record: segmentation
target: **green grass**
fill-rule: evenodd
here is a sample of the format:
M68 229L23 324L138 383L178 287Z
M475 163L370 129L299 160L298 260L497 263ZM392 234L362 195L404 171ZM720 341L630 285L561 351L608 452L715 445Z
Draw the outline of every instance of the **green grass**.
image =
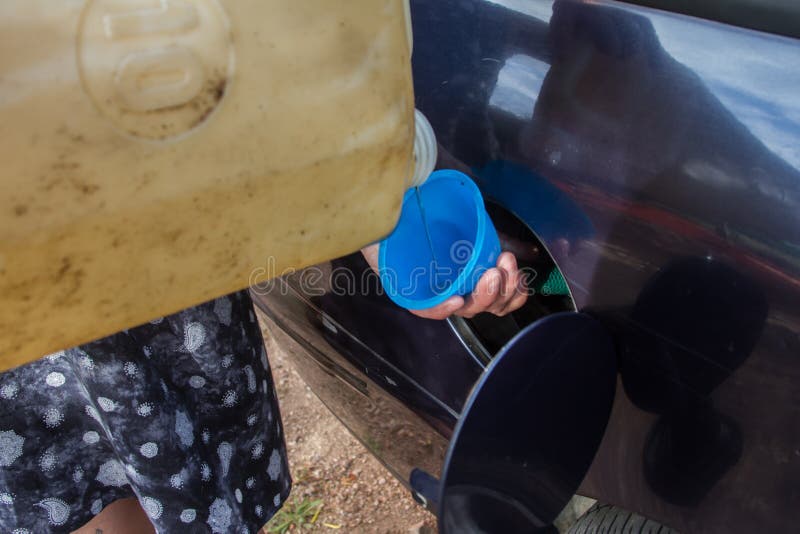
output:
M312 528L316 520L323 505L323 501L305 498L299 501L295 499L285 503L281 509L269 522L265 527L266 532L273 534L283 534L292 530L298 531Z
M382 447L379 441L370 435L368 435L364 440L365 446L376 455L381 456L382 451Z

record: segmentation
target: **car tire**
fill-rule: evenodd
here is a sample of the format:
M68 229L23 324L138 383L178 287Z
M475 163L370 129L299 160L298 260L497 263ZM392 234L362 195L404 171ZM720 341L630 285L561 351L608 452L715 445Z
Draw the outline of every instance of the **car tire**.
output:
M565 534L678 534L678 532L657 522L635 513L611 505L596 503L567 530Z

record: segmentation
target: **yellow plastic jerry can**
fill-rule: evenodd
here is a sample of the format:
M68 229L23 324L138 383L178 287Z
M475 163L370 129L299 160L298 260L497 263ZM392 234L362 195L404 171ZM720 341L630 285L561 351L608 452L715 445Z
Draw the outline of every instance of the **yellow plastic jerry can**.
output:
M254 272L262 278L347 253L388 233L395 222L411 166L413 137L413 105L406 3L400 0L13 0L0 3L0 369L10 368L56 350L85 342L247 286Z

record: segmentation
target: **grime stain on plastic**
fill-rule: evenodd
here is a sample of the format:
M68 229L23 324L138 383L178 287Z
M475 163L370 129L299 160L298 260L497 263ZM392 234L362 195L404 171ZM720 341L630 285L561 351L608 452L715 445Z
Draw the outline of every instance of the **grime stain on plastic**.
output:
M145 36L130 36L136 25L108 36L106 20L116 2L94 0L84 3L52 2L47 11L0 4L0 39L15 43L18 53L0 58L5 99L0 107L1 157L4 162L0 187L0 369L11 367L63 348L94 339L262 281L289 267L300 267L345 254L388 234L396 221L411 157L413 96L402 4L395 0L354 0L342 4L318 0L300 3L248 0L220 4L214 0L191 2L197 10L196 24L162 24ZM125 3L135 12L154 3L144 0ZM346 22L344 29L330 20Z

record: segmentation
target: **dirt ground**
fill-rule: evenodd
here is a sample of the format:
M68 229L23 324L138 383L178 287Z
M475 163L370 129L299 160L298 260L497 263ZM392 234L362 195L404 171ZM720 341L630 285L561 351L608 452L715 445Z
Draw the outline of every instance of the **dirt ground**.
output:
M356 440L305 384L289 360L270 335L262 321L262 327L278 395L294 484L291 496L283 508L265 527L261 534L283 534L287 532L327 532L331 534L435 534L436 518L413 501L408 490L398 482L362 444ZM595 501L587 498L575 496L554 523L560 532L565 532Z
M262 532L280 532L280 526L289 522L296 524L286 532L310 532L384 534L399 534L435 532L435 518L412 500L409 493L345 428L324 406L305 384L286 357L277 347L262 324L279 400L287 443L290 466L294 480L292 493L283 513L278 513ZM306 525L302 529L297 523Z

